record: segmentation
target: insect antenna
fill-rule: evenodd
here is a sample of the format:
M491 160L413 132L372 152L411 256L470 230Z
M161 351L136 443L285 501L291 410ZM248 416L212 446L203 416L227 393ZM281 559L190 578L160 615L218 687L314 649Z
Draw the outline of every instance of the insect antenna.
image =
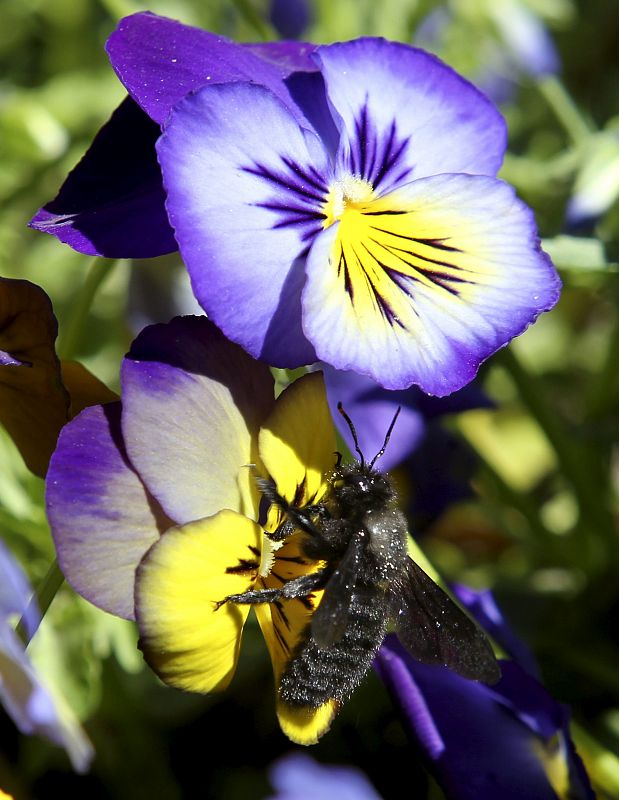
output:
M399 406L396 411L388 429L382 446L370 463L370 469L372 469L375 463L384 453L388 443L397 419L401 410L401 406Z
M359 460L362 468L366 467L365 466L365 460L362 452L359 445L357 436L355 428L353 422L343 408L341 401L337 403L337 408L339 412L343 417L347 423L351 432L353 439L356 451L359 456Z

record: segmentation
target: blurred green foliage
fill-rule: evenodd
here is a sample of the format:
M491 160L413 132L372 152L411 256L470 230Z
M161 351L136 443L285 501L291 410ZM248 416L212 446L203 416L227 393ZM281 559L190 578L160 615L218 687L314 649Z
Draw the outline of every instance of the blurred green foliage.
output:
M558 50L562 72L537 79L521 69L501 106L510 126L510 145L502 175L535 210L546 247L561 272L565 287L560 305L484 367L482 379L497 408L464 413L450 425L479 455L475 499L452 509L425 532L422 545L448 578L493 587L509 619L536 651L549 691L573 708L576 738L601 797L619 797L619 654L619 448L619 174L619 5L612 0L452 0L314 0L307 39L324 42L372 34L414 43L420 22L438 9L450 15L436 49L450 64L472 78L483 80L487 54L506 43L496 16L522 5L546 26ZM117 387L119 362L133 335L126 311L130 273L178 269L176 257L134 265L122 262L107 270L87 316L76 328L75 311L91 261L25 225L37 208L50 198L124 94L104 56L104 43L119 17L144 8L245 41L275 34L268 20L268 0L154 0L149 4L124 0L0 0L0 276L26 278L44 287L52 299L60 324L60 344L112 387ZM0 715L0 785L18 797L213 798L263 798L268 792L266 766L290 746L276 729L268 659L254 628L247 631L239 673L225 698L190 697L162 687L142 663L131 626L94 609L65 587L57 596L32 647L34 660L85 722L98 754L90 776L72 776L64 755L41 741L18 737L9 719ZM319 760L360 763L387 799L405 782L412 796L442 796L408 754L405 738L377 679L372 675L343 712L331 732L313 751ZM0 434L0 534L37 584L45 575L54 553L43 511L42 482L27 472L8 437ZM577 227L566 224L566 208L574 191L591 193L601 206L597 219Z

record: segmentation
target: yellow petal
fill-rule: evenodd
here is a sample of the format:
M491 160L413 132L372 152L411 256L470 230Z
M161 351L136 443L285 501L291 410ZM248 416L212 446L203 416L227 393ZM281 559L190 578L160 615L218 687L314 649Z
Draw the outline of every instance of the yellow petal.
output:
M329 486L327 478L335 466L336 437L327 402L322 374L318 372L305 375L286 388L277 400L275 408L260 432L259 449L264 467L275 482L279 493L298 508L319 501ZM305 634L312 615L322 596L322 591L315 591L309 597L256 606L256 611L272 660L276 685L300 638ZM292 707L278 699L275 706L282 731L294 742L300 744L314 744L328 729L339 706L333 699L317 709ZM300 547L302 534L294 534L276 551L271 572L259 582L267 588L280 587L289 580L320 568L323 564L305 559ZM271 508L266 528L274 531L283 518L279 509Z
M327 487L325 476L331 473L335 465L336 436L327 402L322 373L317 372L304 375L284 390L277 400L273 411L260 431L259 450L262 461L268 473L274 480L281 495L299 507L318 500Z
M282 673L291 657L297 643L305 633L313 612L318 605L323 594L321 590L313 592L306 597L256 606L256 612L271 658L277 687ZM275 706L282 731L297 744L313 744L327 731L338 709L338 704L332 700L317 709L292 707L278 700ZM279 588L286 582L321 567L323 563L311 561L303 556L300 546L301 534L293 534L275 554L273 566L269 574L257 583L267 588Z
M316 709L310 708L297 708L278 701L276 710L280 726L285 735L296 744L305 745L315 744L329 729L333 720L339 709L339 704L333 699Z
M242 629L249 611L249 605L227 604L216 609L216 604L230 594L240 594L253 587L258 572L262 532L257 524L234 511L224 510L213 516L169 530L151 547L138 568L136 583L136 615L141 636L140 645L149 664L164 682L182 689L203 693L225 689L233 676L238 658Z
M309 623L312 615L322 596L322 590L313 592L306 597L297 599L283 599L276 602L256 605L256 613L271 656L276 684L292 653L300 637ZM317 569L322 564L305 558L300 549L301 534L293 534L276 553L270 574L258 581L257 588L281 588L287 581Z

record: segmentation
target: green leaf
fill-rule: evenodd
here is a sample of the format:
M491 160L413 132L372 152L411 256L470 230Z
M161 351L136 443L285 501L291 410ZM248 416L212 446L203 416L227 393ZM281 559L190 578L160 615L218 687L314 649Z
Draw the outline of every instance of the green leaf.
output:
M543 240L542 245L558 269L573 271L602 272L614 272L619 269L619 265L607 259L603 243L595 238L587 238L565 235L560 235L553 238Z

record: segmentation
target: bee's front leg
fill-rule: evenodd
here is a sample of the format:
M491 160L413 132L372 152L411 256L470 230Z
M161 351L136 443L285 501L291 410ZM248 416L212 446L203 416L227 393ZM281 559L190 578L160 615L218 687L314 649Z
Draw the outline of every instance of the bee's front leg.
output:
M278 493L274 482L269 479L257 478L256 482L263 496L271 503L277 506L288 517L287 521L274 532L267 534L272 541L280 541L288 537L295 529L299 529L317 538L322 538L322 534L310 517L310 514L321 514L328 513L324 506L318 505L299 508L292 505L282 496Z
M230 595L215 604L215 611L223 605L228 602L244 604L271 603L281 598L290 599L307 596L313 591L324 587L332 573L332 569L325 567L315 572L310 573L288 581L280 588L254 590L250 590L242 594Z

